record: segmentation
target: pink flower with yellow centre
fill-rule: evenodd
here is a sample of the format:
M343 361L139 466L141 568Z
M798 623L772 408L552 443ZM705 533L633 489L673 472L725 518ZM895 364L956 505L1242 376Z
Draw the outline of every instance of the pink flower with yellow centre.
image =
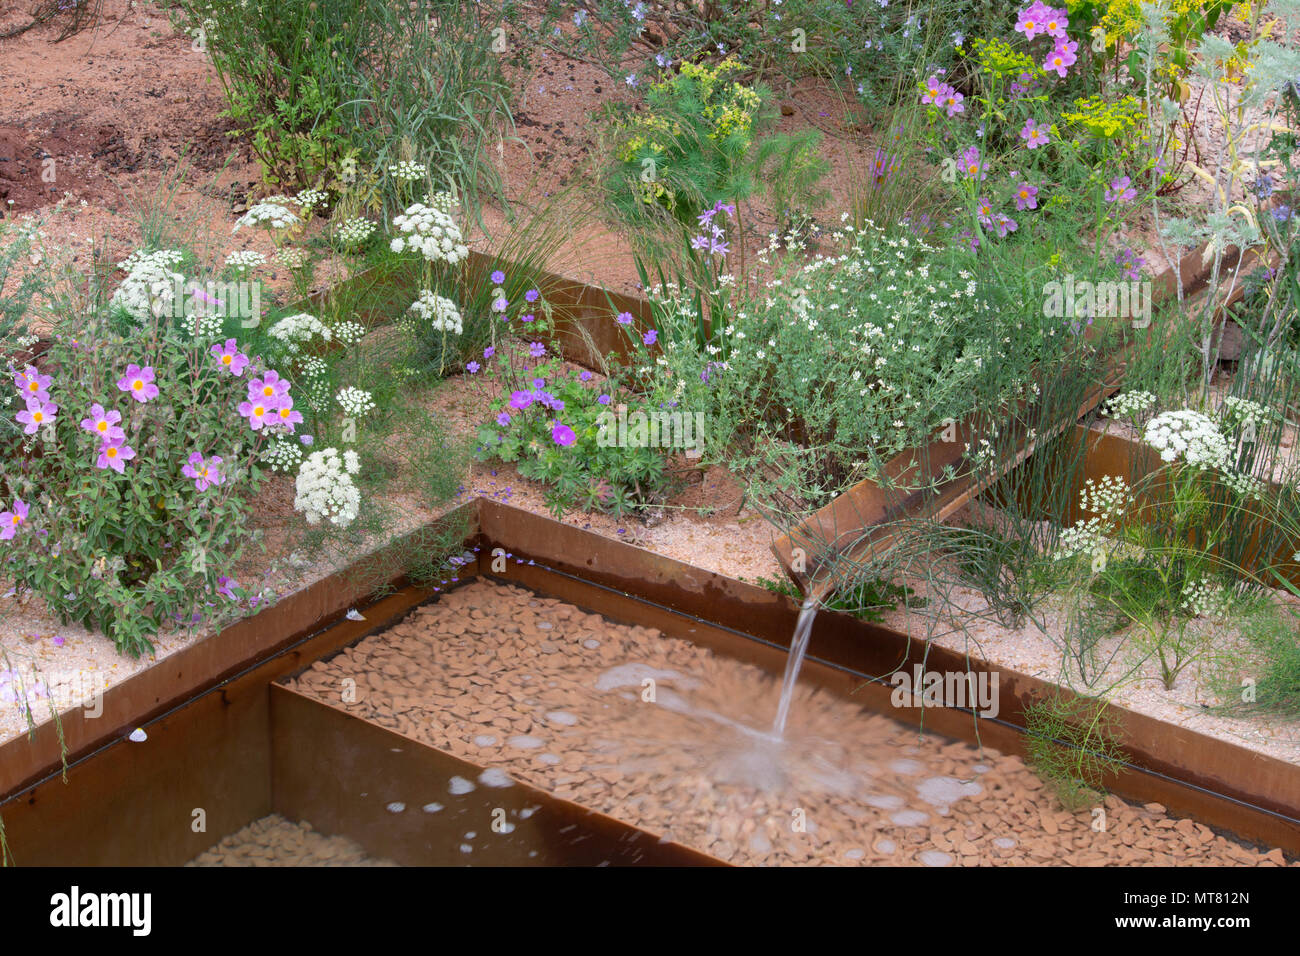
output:
M24 433L28 435L36 434L41 428L54 423L59 405L33 397L27 399L26 409L17 413L15 417L18 422L25 425Z
M105 442L119 441L125 439L125 432L118 426L123 417L116 411L105 411L102 405L97 403L92 405L90 417L81 420L80 425L83 429L99 438Z
M41 375L33 366L29 365L21 372L16 372L14 376L15 386L21 391L25 398L36 398L42 401L49 400L48 388L52 382L52 377Z
M241 376L244 369L249 363L249 358L239 350L237 340L231 337L222 345L214 344L210 350L217 359L222 369L237 377Z
M136 457L136 451L122 441L106 442L100 449L96 464L100 469L112 469L120 474L124 473L125 462Z
M301 413L293 409L293 399L288 396L284 396L274 414L274 424L284 429L292 435L296 425L302 423L304 419Z
M265 426L278 420L277 413L280 402L250 398L250 400L242 403L238 406L239 415L246 417L252 430L260 430Z
M205 459L201 453L195 452L190 455L187 463L182 470L182 474L186 477L194 480L196 489L201 492L211 486L224 484L225 477L219 467L223 462L222 457L213 455L211 459Z
M155 373L152 367L142 367L132 364L127 367L125 375L116 383L119 390L129 393L133 399L140 403L144 403L159 396L160 391L155 382Z
M248 391L249 402L261 400L269 402L288 393L290 389L290 383L273 370L268 370L263 376L250 380Z
M12 540L16 535L20 527L26 520L29 514L29 507L21 498L15 498L12 509L0 512L0 540Z

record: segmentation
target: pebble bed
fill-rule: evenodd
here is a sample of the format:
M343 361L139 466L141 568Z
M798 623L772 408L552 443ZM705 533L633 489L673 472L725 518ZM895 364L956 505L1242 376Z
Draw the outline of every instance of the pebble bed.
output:
M521 588L479 580L416 610L401 623L309 668L295 682L295 688L377 724L729 862L744 865L1286 865L1281 850L1252 849L1189 819L1172 818L1160 804L1131 805L1112 795L1077 813L1067 812L1020 758L927 734L833 694L799 686L785 739L780 744L765 736L777 706L781 682L766 672L649 628L612 623L601 616Z
M395 866L392 862L370 858L360 845L343 836L327 836L315 831L308 822L294 823L275 813L257 820L235 833L228 835L217 844L191 861L186 865L212 867L235 866Z

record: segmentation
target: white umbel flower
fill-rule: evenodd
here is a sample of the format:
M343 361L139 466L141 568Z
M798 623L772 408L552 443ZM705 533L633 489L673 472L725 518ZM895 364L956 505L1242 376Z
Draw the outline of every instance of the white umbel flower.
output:
M1181 459L1191 466L1223 468L1230 457L1229 444L1213 421L1201 413L1185 409L1160 413L1148 423L1144 431L1143 440L1159 452L1163 461L1172 462Z
M418 252L429 262L446 262L454 266L468 257L468 251L459 228L451 216L441 210L423 204L415 203L393 219L393 225L403 234L394 238L389 245L392 251L399 253L408 250Z
M351 386L348 386L340 389L336 395L336 400L345 413L352 417L358 418L363 416L376 407L371 392Z
M455 302L437 294L430 290L422 290L417 300L410 306L410 310L431 324L433 329L439 331L448 331L460 335L463 331L462 318Z
M308 523L314 525L325 519L342 528L351 523L359 513L360 494L351 477L359 471L360 465L356 452L348 451L340 458L336 448L328 448L321 451L313 452L301 466L296 482L295 510L303 512Z
M243 216L238 219L232 233L245 226L254 227L263 227L269 229L284 229L299 223L299 217L285 205L272 202L262 202L252 205Z
M177 286L184 283L184 277L172 269L182 260L182 254L172 249L154 252L136 251L118 266L129 273L112 295L109 305L121 308L139 322L146 322L153 316L174 311Z

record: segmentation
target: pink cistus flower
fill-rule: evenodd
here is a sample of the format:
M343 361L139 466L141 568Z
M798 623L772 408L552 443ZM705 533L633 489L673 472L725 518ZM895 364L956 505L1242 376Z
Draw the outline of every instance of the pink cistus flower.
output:
M1136 190L1131 187L1131 179L1127 175L1117 178L1111 182L1110 187L1105 194L1105 200L1110 203L1119 202L1128 202L1136 198Z
M238 407L239 414L247 419L250 426L254 431L261 430L264 426L274 423L278 418L277 413L279 406L279 401L263 400L259 398L241 403Z
M270 401L288 393L291 387L288 381L280 377L276 371L269 370L260 377L250 380L248 388L248 397L250 401Z
M977 217L980 223L984 225L989 225L992 221L992 206L990 201L986 198L981 198L977 200Z
M1055 48L1043 64L1044 71L1049 72L1055 71L1062 78L1066 77L1068 67L1074 64L1077 60L1076 53L1078 46L1077 42L1058 40Z
M1019 135L1023 139L1030 150L1046 145L1049 141L1048 126L1044 124L1039 124L1032 118L1027 120Z
M230 338L222 345L213 344L210 351L217 359L221 368L237 377L242 376L243 371L249 363L249 358L240 351L236 339Z
M80 421L81 428L106 442L119 441L125 438L125 431L118 426L123 417L116 411L106 411L101 404L92 404L90 417Z
M946 84L940 82L937 76L933 75L929 77L921 94L921 103L924 105L939 105L943 91L946 87Z
M196 451L190 455L187 463L182 470L183 476L194 480L196 489L201 492L206 490L210 486L220 485L224 483L225 477L218 467L222 464L223 460L220 456L214 456L206 461L202 454Z
M26 409L17 413L15 417L18 422L25 425L24 433L28 435L34 434L44 426L52 424L55 420L59 406L52 402L33 397L26 400Z
M279 405L268 419L268 425L273 424L293 435L297 424L301 424L304 420L302 414L293 408L293 399L288 396L284 396L279 399Z
M945 84L939 103L946 111L946 117L952 118L965 110L963 103L964 95L951 86Z
M1041 22L1043 31L1049 36L1059 40L1068 38L1066 32L1069 22L1066 9L1046 8Z
M121 441L107 442L100 447L96 465L99 469L112 469L120 474L124 473L125 462L136 457L136 453L132 448Z
M1032 5L1019 13L1015 31L1023 33L1027 40L1032 40L1037 34L1045 32L1045 23L1051 11L1040 0L1036 0Z
M569 447L576 443L576 436L574 432L570 427L556 421L552 426L551 437L555 444L565 447Z
M980 160L980 155L978 147L972 145L960 154L960 166L968 177L984 180L988 176L984 170L984 165Z
M46 402L49 398L48 389L53 380L51 376L41 375L32 365L27 365L22 372L15 372L14 379L15 386L21 391L25 398L35 398Z
M1004 214L999 213L994 216L993 223L997 230L999 237L1005 238L1008 233L1016 231L1018 228L1016 221L1008 217Z
M26 520L29 514L29 507L21 498L15 498L11 510L0 512L0 540L10 540L14 538L21 526Z
M125 375L116 383L119 390L129 393L133 399L140 403L144 403L159 396L160 391L155 382L155 373L153 368L148 366L142 367L131 363L127 368Z
M1038 187L1020 181L1015 185L1014 192L1017 211L1037 209L1037 201Z

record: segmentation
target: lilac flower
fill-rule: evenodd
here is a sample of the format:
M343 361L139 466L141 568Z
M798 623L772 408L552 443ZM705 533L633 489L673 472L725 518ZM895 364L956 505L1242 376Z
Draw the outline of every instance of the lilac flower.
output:
M226 576L219 576L217 582L218 586L217 593L229 599L237 599L233 589L239 586L235 580Z
M1025 141L1028 148L1032 150L1049 143L1048 125L1038 124L1034 119L1029 118L1018 135Z
M1130 186L1131 181L1129 176L1122 176L1113 180L1105 194L1105 200L1110 203L1131 201L1136 195L1136 190Z
M111 469L121 474L125 472L125 461L133 459L136 455L135 450L121 441L117 442L106 442L100 448L96 466L101 469Z
M140 403L144 403L160 394L159 388L154 384L155 373L152 367L147 366L142 368L134 364L129 364L125 374L117 383L119 390L129 393L133 399Z
M696 235L691 240L691 247L694 249L705 249L710 245L710 241L709 237L702 235Z
M628 325L633 322L633 317L630 313L625 311L618 314L616 320L619 324Z
M551 436L555 444L565 447L572 446L576 440L576 436L573 430L569 426L556 422L552 429Z
M466 370L471 374L475 374L479 371L481 367L477 361L470 361L466 366Z
M183 477L194 479L196 490L203 492L209 487L224 484L225 476L218 467L224 460L219 456L213 456L210 460L206 460L200 452L195 452L190 455L187 463L182 470Z
M52 402L33 397L26 400L26 409L17 413L15 417L18 422L25 425L24 433L28 435L34 434L44 426L52 424L55 420L59 406Z
M224 346L214 344L211 348L211 353L216 356L221 367L237 377L241 376L244 369L249 363L249 358L239 350L236 338L231 338L225 341Z
M14 385L20 389L25 398L35 398L45 402L49 399L48 389L53 380L51 376L41 375L32 365L27 365L23 372L16 372L14 376Z
M643 343L648 346L656 344L658 331L652 328L643 335Z
M1037 195L1039 191L1038 187L1024 182L1017 182L1014 188L1014 193L1017 211L1032 210L1037 208Z
M494 284L499 285L505 281L505 274L499 270L491 272L490 279Z
M545 348L543 344L539 342L532 342L529 347L529 353L532 358L540 358L545 355Z
M1254 191L1257 198L1261 200L1268 199L1272 194L1274 190L1274 183L1272 177L1267 173L1263 173L1258 178L1254 186Z
M628 87L636 87L638 84L637 74L633 73L627 75L625 78L625 82Z
M19 528L26 520L29 514L29 507L21 498L15 498L12 509L0 512L0 540L12 540L16 535Z
M502 411L497 415L496 420L497 424L502 427L508 427L511 423L512 419L508 412Z
M1275 207L1271 213L1274 219L1279 223L1285 223L1292 217L1292 210L1290 206L1282 204Z
M309 434L304 434L299 436L300 442L305 446L310 446L314 444L314 437Z
M978 147L972 145L960 154L960 165L968 177L983 180L987 178L987 174L984 170L984 165L981 161Z
M92 404L90 417L83 419L80 423L81 428L95 435L105 441L112 441L125 439L125 432L118 426L122 419L121 415L116 411L106 411L101 404Z

